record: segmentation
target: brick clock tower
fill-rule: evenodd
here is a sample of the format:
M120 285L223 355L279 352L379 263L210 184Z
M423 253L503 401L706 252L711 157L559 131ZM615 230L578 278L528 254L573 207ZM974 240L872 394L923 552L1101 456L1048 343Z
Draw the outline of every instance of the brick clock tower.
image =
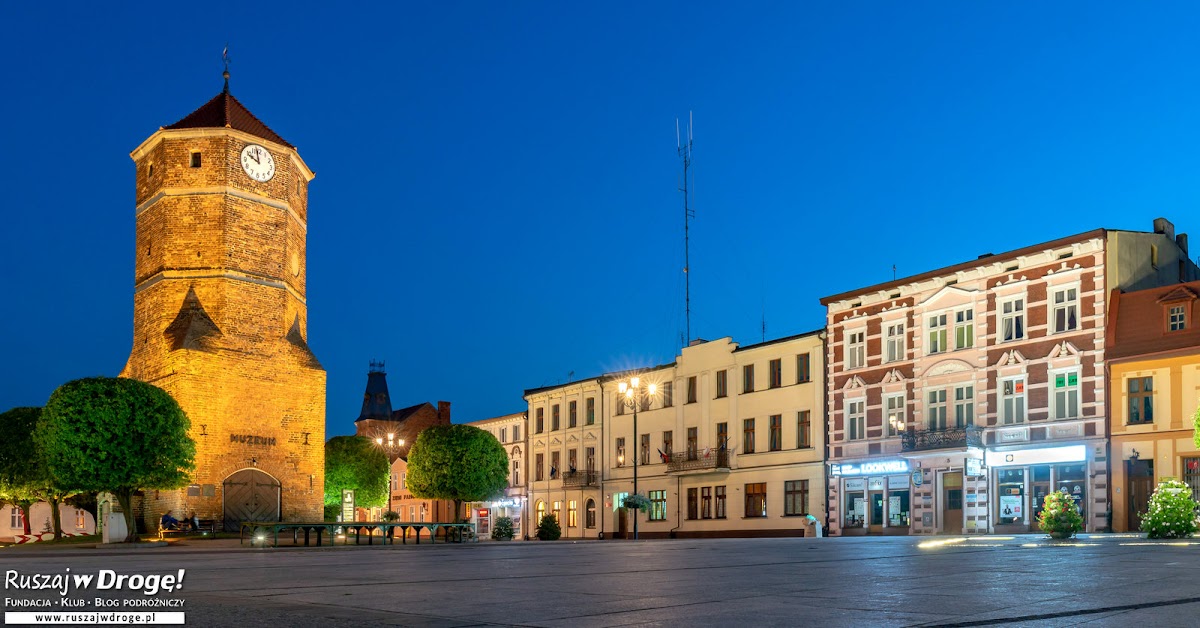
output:
M169 391L189 416L197 451L192 484L184 489L146 492L144 516L151 530L168 508L180 519L194 511L199 518L223 520L227 530L246 520L321 520L323 510L326 373L307 345L306 268L307 186L314 176L293 146L271 130L229 93L227 72L224 91L186 117L155 132L130 154L136 165L136 245L133 348L121 376L149 382Z

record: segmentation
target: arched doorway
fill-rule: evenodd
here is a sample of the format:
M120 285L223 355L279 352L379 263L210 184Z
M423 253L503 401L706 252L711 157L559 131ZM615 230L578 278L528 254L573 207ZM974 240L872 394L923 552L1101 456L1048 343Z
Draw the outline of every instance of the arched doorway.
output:
M223 483L224 519L224 528L228 531L238 531L242 521L279 521L281 510L281 484L267 473L257 469L243 469L229 476Z

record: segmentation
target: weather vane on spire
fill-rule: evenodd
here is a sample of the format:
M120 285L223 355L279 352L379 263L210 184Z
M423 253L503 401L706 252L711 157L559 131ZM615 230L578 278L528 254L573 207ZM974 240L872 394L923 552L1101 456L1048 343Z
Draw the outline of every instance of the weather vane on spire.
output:
M224 92L229 93L229 82L230 74L229 69L230 59L228 55L228 43L226 43L222 53L222 58L224 66L223 76L224 80Z

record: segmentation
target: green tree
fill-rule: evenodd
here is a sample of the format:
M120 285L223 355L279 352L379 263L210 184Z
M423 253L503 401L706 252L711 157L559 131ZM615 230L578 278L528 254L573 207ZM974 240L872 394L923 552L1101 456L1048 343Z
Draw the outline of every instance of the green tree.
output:
M34 440L43 451L51 473L63 485L89 492L111 491L122 508L128 530L126 543L138 540L131 498L136 491L145 489L172 490L188 484L194 466L195 444L188 435L190 422L176 401L165 391L153 385L127 378L96 377L77 380L64 384L52 394L38 422Z
M340 506L342 490L354 490L356 505L369 508L385 505L390 481L390 474L387 456L368 438L361 436L340 436L329 439L325 446L325 493L324 502L326 506Z
M1200 448L1200 406L1198 406L1195 412L1193 421L1194 425L1194 431L1193 440L1197 448Z
M0 484L6 485L14 503L21 507L24 515L24 533L30 533L30 508L35 502L46 501L51 507L51 529L58 540L62 536L60 504L75 492L61 485L50 472L43 451L34 443L34 433L43 409L30 407L20 407L0 414L0 433L6 437L0 442Z
M547 541L558 540L561 536L561 529L556 516L552 514L545 514L537 526L536 535L539 540Z
M414 496L425 499L454 500L456 517L461 515L463 501L481 501L497 495L507 487L509 460L504 448L493 435L476 427L465 425L443 425L427 428L421 432L409 453L407 471L407 488Z

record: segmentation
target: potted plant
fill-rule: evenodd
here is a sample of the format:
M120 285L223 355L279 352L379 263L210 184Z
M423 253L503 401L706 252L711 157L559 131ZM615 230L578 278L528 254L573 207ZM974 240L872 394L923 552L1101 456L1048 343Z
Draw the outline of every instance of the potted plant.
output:
M645 512L649 510L651 502L647 497L640 494L633 494L625 497L623 501L623 506L628 509L639 510Z
M1148 503L1147 512L1142 515L1141 530L1147 533L1148 538L1187 538L1197 531L1195 516L1196 503L1192 496L1190 488L1184 483L1174 478L1167 478L1158 484Z
M509 541L514 538L514 526L512 518L504 516L497 518L494 523L491 534L492 540Z
M386 522L394 522L399 521L400 517L399 513L393 510L385 512L382 519Z
M1067 539L1072 537L1083 529L1083 519L1071 495L1060 490L1046 494L1042 510L1038 518L1038 522L1040 529L1054 539Z
M537 527L536 534L537 538L544 541L551 540L557 540L561 535L561 530L557 518L552 514L545 514L542 518Z

